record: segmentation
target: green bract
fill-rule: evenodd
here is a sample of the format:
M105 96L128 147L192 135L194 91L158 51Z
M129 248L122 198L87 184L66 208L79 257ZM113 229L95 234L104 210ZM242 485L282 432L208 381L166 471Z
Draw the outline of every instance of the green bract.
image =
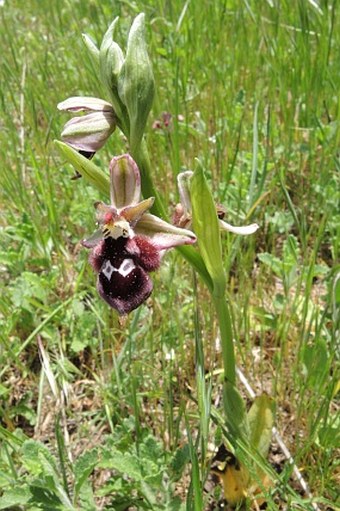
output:
M92 38L85 34L82 34L83 40L89 51L95 64L98 64L99 66L99 50L96 45Z
M218 296L224 296L225 287L226 283L222 260L220 233L216 209L212 195L205 178L202 167L200 165L192 175L191 186L192 219L194 231L197 235L200 252L213 282L213 293Z
M93 186L105 195L108 195L109 187L109 179L107 175L98 167L91 161L77 152L73 148L68 145L64 143L59 141L55 141L56 144L59 150L66 160L73 165L76 170Z

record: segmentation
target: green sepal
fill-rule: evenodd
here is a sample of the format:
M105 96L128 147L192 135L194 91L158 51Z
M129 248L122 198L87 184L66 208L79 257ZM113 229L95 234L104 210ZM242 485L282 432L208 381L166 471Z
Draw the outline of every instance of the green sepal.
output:
M83 156L66 144L62 142L56 140L55 143L63 157L70 163L71 163L76 170L93 186L105 195L109 197L110 193L110 187L109 176L106 176L94 163Z
M241 440L248 443L249 439L249 426L245 403L237 389L230 381L224 381L223 390L223 401L227 427L231 436L231 441L236 440Z
M223 298L226 284L225 274L222 262L222 256L220 232L215 205L212 194L205 178L202 166L199 164L192 177L191 182L191 198L192 208L193 230L197 236L199 249L213 283L213 295Z
M134 154L140 145L144 132L148 116L152 106L155 92L155 87L151 64L148 54L145 38L145 30L144 13L140 13L134 20L129 33L127 47L126 57L118 78L118 87L119 97L126 107L128 112L130 124L129 139L131 153Z
M249 441L251 446L255 449L265 458L267 458L272 438L272 429L274 425L275 411L275 404L274 400L264 393L260 396L256 397L251 407L248 412L249 434Z

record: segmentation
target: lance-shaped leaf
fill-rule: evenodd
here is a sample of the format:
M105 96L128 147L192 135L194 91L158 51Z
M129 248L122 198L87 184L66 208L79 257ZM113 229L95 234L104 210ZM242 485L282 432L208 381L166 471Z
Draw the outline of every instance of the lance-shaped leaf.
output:
M108 177L91 161L81 155L76 151L66 144L59 141L55 141L56 144L60 152L65 159L74 166L75 169L92 185L96 188L102 193L108 196L110 185Z
M250 434L249 441L250 439L250 445L253 447L265 458L267 457L272 437L272 429L274 425L275 409L275 404L274 400L264 393L263 395L256 397L248 413L248 419Z
M233 440L240 439L248 443L249 437L249 424L245 404L235 385L228 381L225 381L223 387L223 400L226 417L227 426Z
M225 275L222 263L222 256L220 234L218 219L214 202L211 192L204 175L203 168L199 165L192 177L191 182L191 196L193 223L194 231L197 235L200 252L213 282L215 296L223 296L225 289Z
M131 27L128 38L126 58L118 78L118 90L120 98L126 107L129 115L130 127L129 139L131 152L135 153L143 137L145 127L152 104L155 90L154 79L145 41L145 25L144 20L145 16L142 12L135 19Z

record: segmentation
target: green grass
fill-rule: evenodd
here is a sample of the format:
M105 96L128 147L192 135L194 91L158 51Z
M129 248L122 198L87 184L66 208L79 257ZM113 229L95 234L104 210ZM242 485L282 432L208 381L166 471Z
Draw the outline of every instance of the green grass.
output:
M221 422L209 414L210 405L221 403L221 354L216 339L219 335L209 295L178 252L167 253L160 270L153 275L155 289L149 301L122 323L97 295L94 276L79 241L95 229L93 203L102 197L82 180L71 180L74 170L61 159L52 140L58 139L67 116L57 112L56 104L72 95L105 96L80 36L84 31L99 43L111 19L120 15L119 39L123 45L132 19L138 12L146 12L149 49L157 88L147 136L155 180L171 215L178 198L176 175L183 169L194 169L198 158L206 170L217 203L224 203L230 223L258 222L260 230L248 239L223 234L223 247L238 364L257 393L268 392L277 402L277 427L308 484L320 509L335 509L339 481L339 331L340 327L339 224L340 13L338 2L286 1L171 1L99 2L16 0L0 6L0 124L0 266L2 272L0 310L0 509L84 509L140 509L189 510L210 509L206 490L211 447L221 441ZM314 509L291 477L292 469L274 449L270 461L280 461L280 482L271 489L267 509ZM127 151L125 140L117 131L93 161L106 171L110 157ZM171 129L151 129L154 121L162 118L162 112L172 113ZM48 357L43 372L37 344L41 342ZM217 502L222 492L217 486L209 498Z

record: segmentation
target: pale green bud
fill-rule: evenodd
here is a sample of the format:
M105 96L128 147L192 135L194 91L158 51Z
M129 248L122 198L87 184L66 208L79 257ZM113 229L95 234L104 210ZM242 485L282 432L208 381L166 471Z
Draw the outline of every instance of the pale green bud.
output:
M145 25L144 20L145 16L142 12L135 19L131 27L128 38L126 58L118 77L118 90L120 98L126 107L129 115L130 127L129 137L130 147L132 153L137 149L142 139L148 117L152 104L155 90L154 79L145 41Z
M124 54L120 47L113 39L117 23L119 18L117 17L111 24L104 36L102 41L99 53L99 59L101 76L103 81L108 88L117 117L121 121L123 125L126 124L126 119L127 115L123 104L118 93L118 77L124 62Z

